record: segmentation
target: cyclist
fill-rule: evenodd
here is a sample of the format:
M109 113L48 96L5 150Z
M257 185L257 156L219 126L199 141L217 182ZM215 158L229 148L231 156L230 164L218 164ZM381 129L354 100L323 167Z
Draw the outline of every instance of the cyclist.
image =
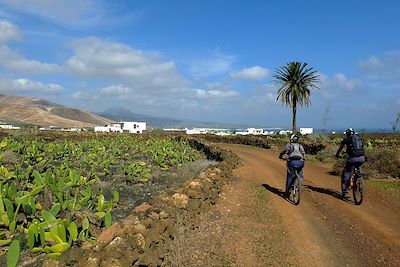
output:
M294 174L295 168L297 166L299 179L302 181L303 179L303 171L305 156L305 152L303 146L299 142L299 134L292 134L290 138L290 143L286 144L282 152L280 153L279 158L282 159L287 160L287 177L286 182L285 197L289 196L289 191L292 181Z
M338 158L342 150L346 145L346 150L347 156L346 163L344 169L342 173L342 183L343 193L345 194L348 192L349 188L348 182L350 178L352 169L353 167L360 166L366 162L365 152L363 146L361 138L360 138L351 127L346 130L346 137L341 141L340 146L337 151L335 157Z

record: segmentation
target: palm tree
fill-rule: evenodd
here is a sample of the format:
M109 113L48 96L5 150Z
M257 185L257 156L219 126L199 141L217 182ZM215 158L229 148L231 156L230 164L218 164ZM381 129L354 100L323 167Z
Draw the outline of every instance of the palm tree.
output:
M296 133L296 119L297 105L303 106L303 105L307 106L311 105L310 96L311 89L315 88L319 88L317 84L320 82L319 77L316 71L312 68L307 66L307 63L295 62L290 62L285 66L277 68L273 77L275 78L277 82L281 85L277 92L278 95L276 100L280 99L283 104L292 108L292 112L293 116L292 121L292 129L293 133Z

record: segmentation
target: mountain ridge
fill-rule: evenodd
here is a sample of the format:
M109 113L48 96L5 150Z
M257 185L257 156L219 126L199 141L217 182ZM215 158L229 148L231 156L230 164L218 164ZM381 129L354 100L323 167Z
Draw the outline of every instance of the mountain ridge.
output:
M97 125L108 124L112 122L112 120L98 116L89 112L51 102L47 100L35 97L19 96L0 94L0 121L7 123L11 123L18 126L38 126L47 127L51 126L60 127L80 127L84 128L89 127L93 127Z

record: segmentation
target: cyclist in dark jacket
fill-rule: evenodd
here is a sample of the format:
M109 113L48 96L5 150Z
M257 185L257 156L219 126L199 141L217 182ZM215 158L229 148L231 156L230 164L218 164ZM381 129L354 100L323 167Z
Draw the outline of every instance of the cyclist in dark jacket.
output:
M346 129L346 137L341 141L340 146L337 151L335 157L338 158L342 150L346 145L346 151L347 155L346 164L343 171L342 176L342 188L344 189L344 193L347 193L348 189L348 182L350 178L351 172L353 167L360 166L366 161L365 153L363 147L361 140L359 136L355 134L355 131L351 128Z
M291 185L294 174L295 166L298 166L298 171L299 179L303 180L303 171L305 156L305 152L303 146L299 142L299 134L293 134L290 138L290 143L284 146L284 150L280 153L279 158L282 159L287 160L287 176L285 192L285 196L288 196L289 192L290 185Z

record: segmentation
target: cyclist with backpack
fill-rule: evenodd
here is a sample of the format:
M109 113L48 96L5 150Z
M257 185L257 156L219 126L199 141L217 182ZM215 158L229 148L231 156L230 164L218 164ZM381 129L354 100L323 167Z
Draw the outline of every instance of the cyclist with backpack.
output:
M289 196L289 191L292 181L294 174L295 168L297 166L299 179L303 180L303 171L305 156L305 152L303 146L299 142L299 134L293 134L290 138L290 143L286 144L283 151L279 154L279 159L287 160L287 175L286 184L285 197Z
M346 164L343 171L342 176L342 188L344 189L344 193L348 193L348 182L350 178L351 174L352 168L356 166L360 166L366 162L365 152L363 147L363 143L361 137L355 133L355 131L351 128L346 129L346 137L341 141L340 146L337 151L335 157L338 158L342 150L346 145L346 151L347 155Z

